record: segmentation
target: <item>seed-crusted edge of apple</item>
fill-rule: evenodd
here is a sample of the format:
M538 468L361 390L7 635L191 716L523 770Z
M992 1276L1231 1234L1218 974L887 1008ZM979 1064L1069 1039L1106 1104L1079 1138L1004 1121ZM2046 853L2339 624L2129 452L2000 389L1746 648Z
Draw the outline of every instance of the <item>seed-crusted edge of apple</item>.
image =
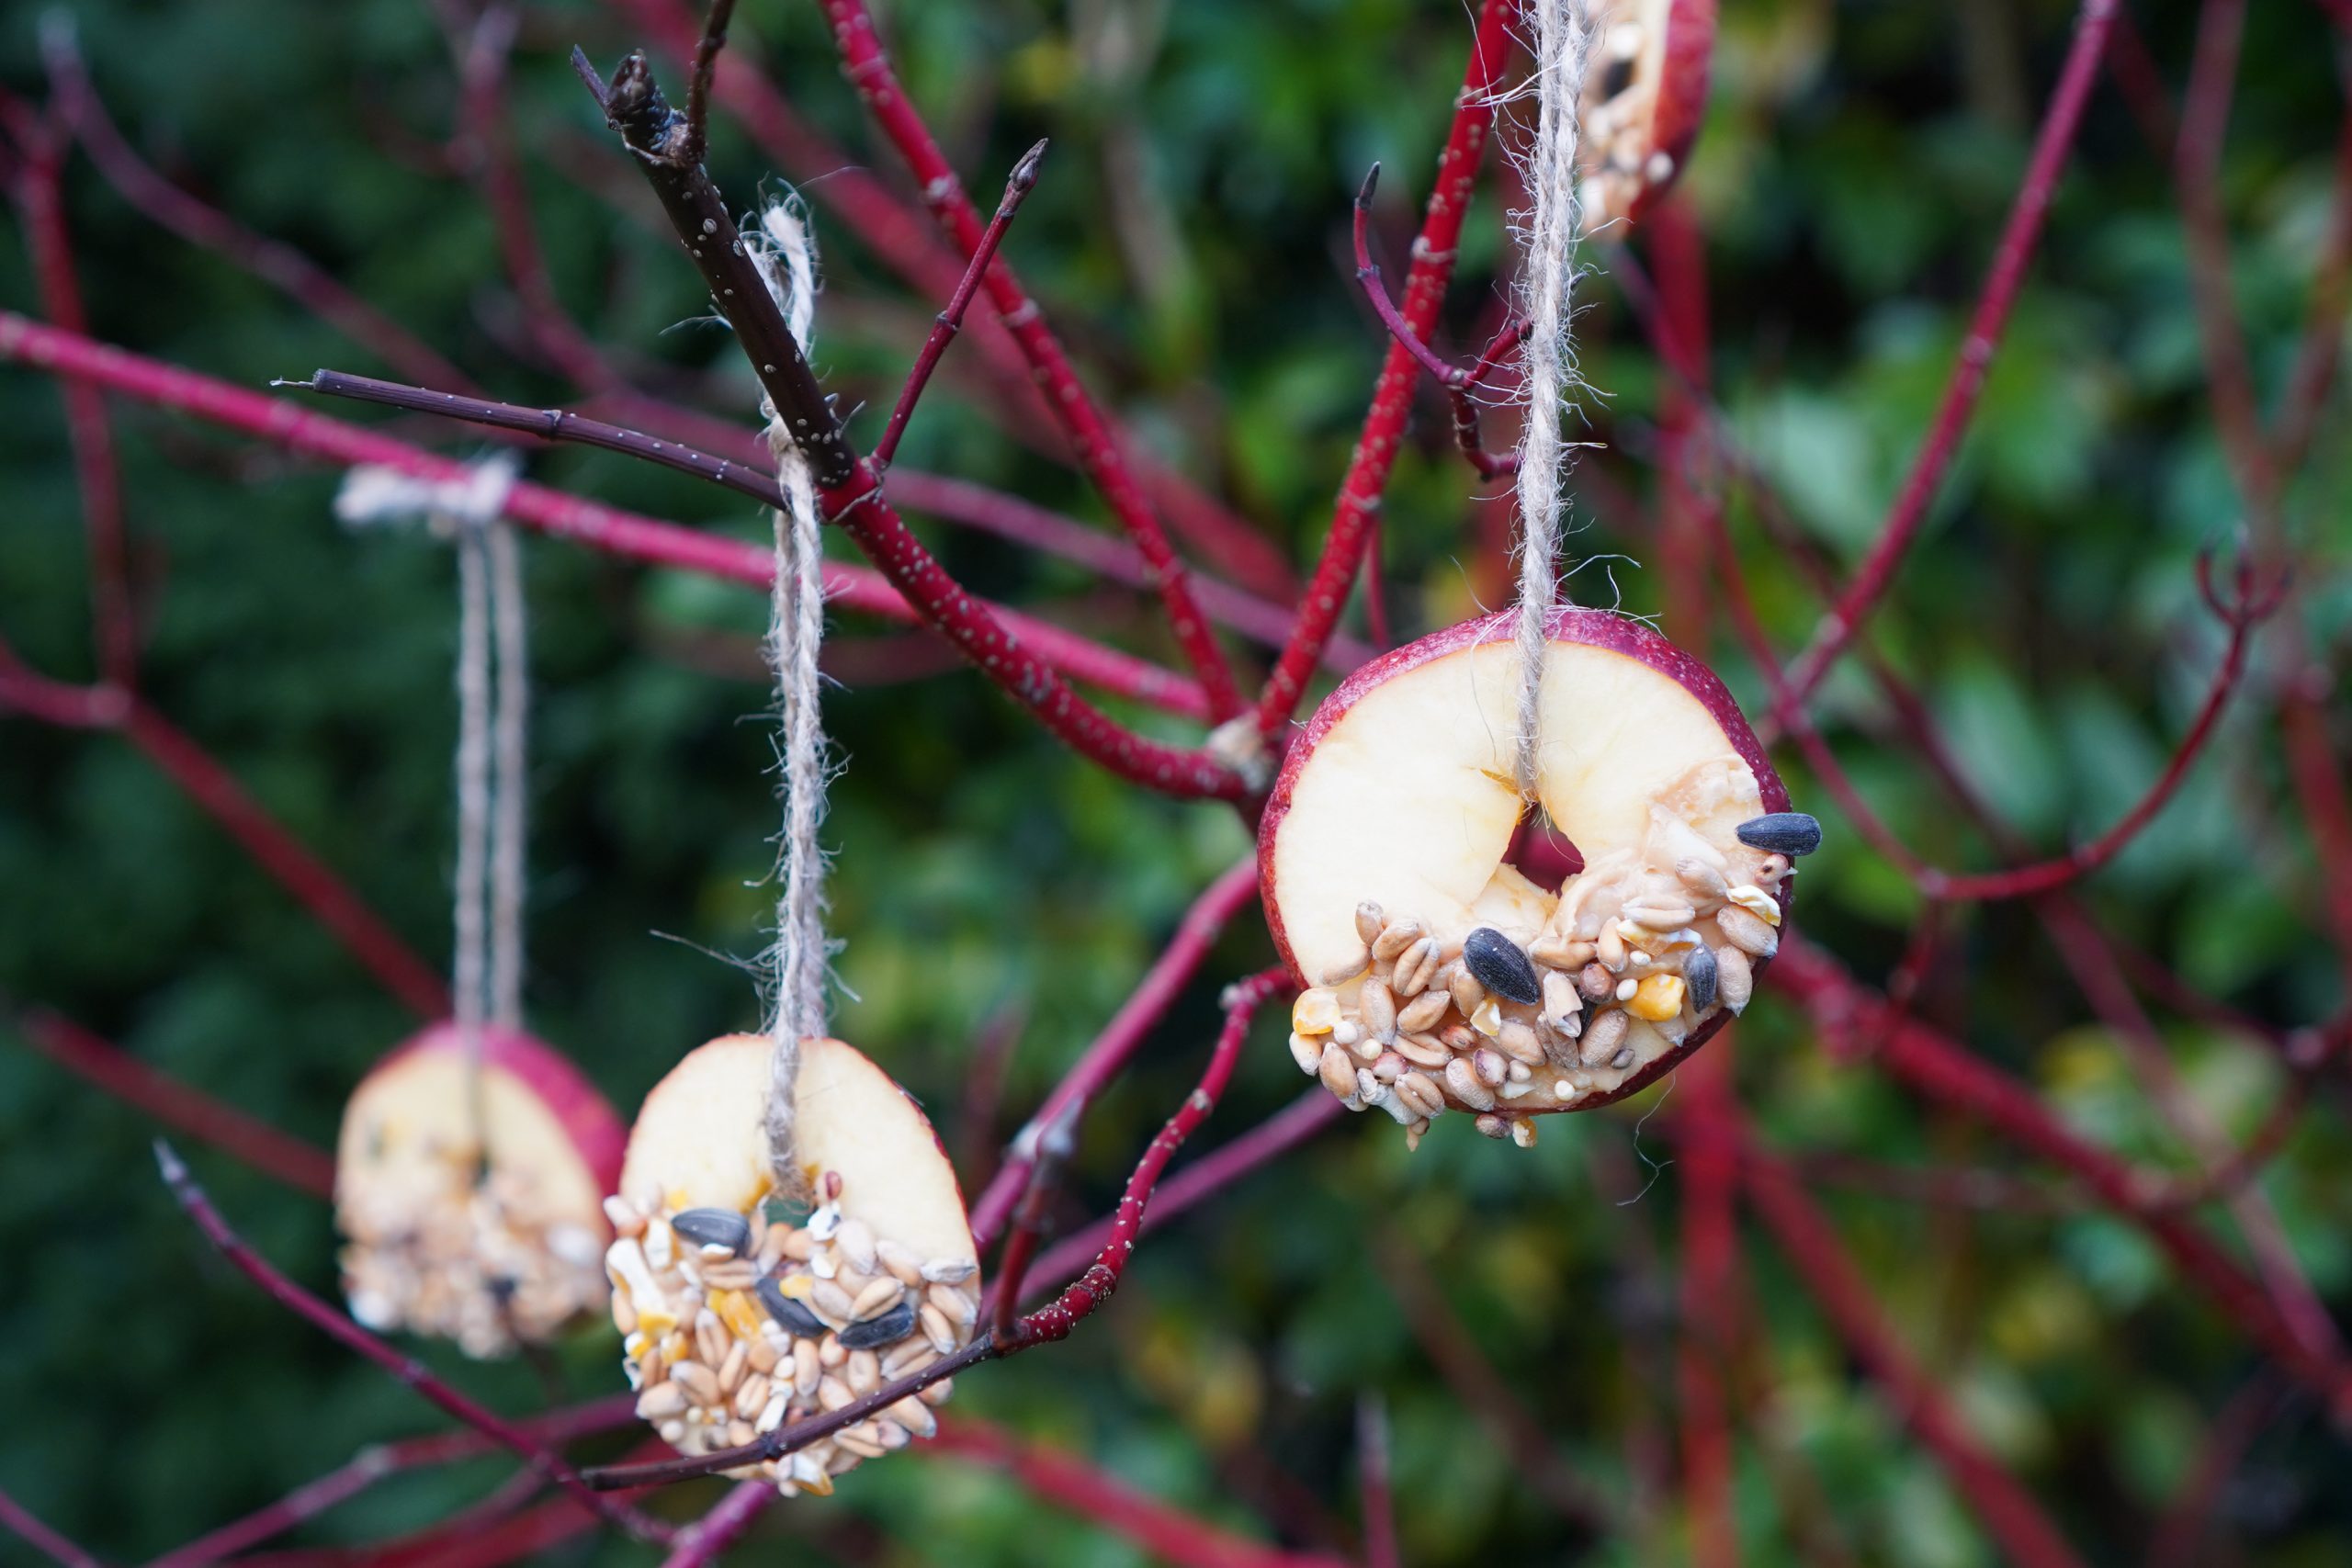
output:
M1388 681L1436 660L1482 645L1510 640L1515 636L1517 611L1508 610L1457 624L1386 652L1355 670L1320 704L1287 754L1261 818L1259 838L1259 869L1266 922L1284 966L1302 986L1312 986L1317 978L1305 973L1291 947L1272 877L1273 846L1290 811L1297 781L1317 745L1361 698ZM1581 644L1624 655L1675 682L1699 702L1756 778L1762 809L1773 814L1790 809L1787 790L1738 705L1711 668L1647 626L1618 613L1562 604L1546 620L1547 641ZM1718 1009L1688 1036L1609 1089L1591 1092L1572 1105L1516 1109L1514 1115L1538 1115L1593 1110L1635 1095L1670 1071L1733 1021L1728 1010ZM1793 875L1782 877L1774 894L1784 922L1792 905ZM1759 972L1770 961L1757 960Z

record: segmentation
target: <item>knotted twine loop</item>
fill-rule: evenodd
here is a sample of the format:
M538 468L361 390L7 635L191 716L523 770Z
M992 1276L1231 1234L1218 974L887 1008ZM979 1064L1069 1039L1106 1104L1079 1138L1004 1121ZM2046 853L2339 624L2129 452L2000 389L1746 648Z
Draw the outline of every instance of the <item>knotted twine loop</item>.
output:
M473 464L463 479L434 482L383 465L362 465L348 471L335 499L336 514L346 525L364 526L424 518L434 534L453 538L458 579L458 656L455 684L460 716L454 763L458 827L453 900L453 1010L468 1066L468 1095L481 1159L488 1157L481 1069L486 1024L510 1030L520 1026L526 838L527 630L517 541L501 518L519 468L510 453Z
M821 520L813 476L777 409L763 399L766 440L777 464L778 484L786 504L775 514L775 566L767 649L775 673L780 710L781 792L785 805L775 949L772 1074L764 1120L772 1175L779 1194L806 1198L807 1179L796 1161L797 1081L802 1041L826 1033L830 949L824 927L826 856L819 839L829 774L827 746L821 725L820 653L823 629ZM767 284L804 355L808 347L818 282L814 240L797 201L779 201L762 213L756 255Z
M1549 619L1560 597L1558 554L1564 522L1563 479L1574 446L1562 438L1563 404L1579 384L1574 355L1572 311L1582 219L1579 201L1578 108L1597 25L1587 0L1538 0L1525 8L1533 19L1538 122L1533 143L1523 155L1521 175L1533 200L1518 229L1525 249L1522 275L1523 310L1531 325L1522 351L1525 416L1517 477L1521 531L1515 646L1521 675L1517 705L1516 781L1525 799L1537 798L1541 684L1546 658Z

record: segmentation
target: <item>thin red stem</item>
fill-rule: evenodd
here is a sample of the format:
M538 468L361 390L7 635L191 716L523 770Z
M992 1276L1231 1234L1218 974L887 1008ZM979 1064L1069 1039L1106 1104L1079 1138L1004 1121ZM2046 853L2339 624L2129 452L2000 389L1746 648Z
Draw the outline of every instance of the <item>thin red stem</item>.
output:
M1133 992L1049 1094L1015 1140L1012 1154L972 1207L971 1221L976 1245L984 1249L993 1244L1029 1179L1039 1136L1077 1107L1082 1111L1126 1066L1188 985L1227 924L1256 894L1259 883L1254 855L1228 869L1197 897L1179 922L1176 931Z
M1046 141L1039 141L1016 165L996 209L973 251L949 300L938 315L906 378L883 435L870 454L877 467L888 468L916 405L946 349L959 333L969 306L1024 197L1035 186Z
M1430 1255L1399 1237L1384 1236L1377 1241L1384 1281L1416 1340L1453 1395L1528 1488L1556 1513L1606 1539L1619 1533L1621 1522L1615 1504L1562 1457L1551 1435L1520 1393L1481 1350L1473 1333L1445 1294Z
M2118 0L2082 0L2071 46L2035 140L2028 168L1994 252L1984 284L1928 432L1865 558L1803 656L1795 662L1785 696L1775 710L1783 715L1804 703L1885 594L1920 529L1974 412L1992 361L2035 250L2089 97L2118 7Z
M463 1429L365 1447L345 1463L249 1515L182 1545L147 1564L145 1568L200 1568L245 1551L330 1509L390 1475L496 1451L497 1445L480 1432ZM619 1393L548 1413L517 1425L537 1440L558 1443L635 1423L634 1394ZM517 1472L537 1483L536 1473Z
M139 636L131 589L121 479L106 400L96 389L70 381L61 388L79 491L86 545L96 668L101 681L128 692L136 684ZM18 153L11 187L24 227L43 313L58 329L82 334L89 330L60 183L63 151L49 126L8 98L5 116Z
M714 1560L746 1531L778 1494L771 1484L756 1480L740 1482L697 1522L680 1532L675 1547L664 1560L661 1568L699 1568Z
M448 1385L414 1359L401 1353L277 1271L227 1224L171 1147L159 1140L155 1147L162 1176L176 1200L208 1239L240 1271L268 1297L388 1372L440 1409L521 1457L538 1474L562 1489L601 1518L639 1540L667 1540L670 1528L596 1493L557 1454L523 1427L506 1420Z
M243 848L246 853L322 922L384 987L420 1017L439 1017L447 1010L447 989L439 973L414 953L348 886L255 801L235 776L183 731L144 703L132 701L120 728L126 737Z
M564 408L526 406L322 368L310 380L284 383L319 392L555 441L590 446L683 472L773 508L782 503L772 466L719 455L678 438L592 418ZM1148 586L1148 568L1133 547L1025 501L969 481L894 468L887 479L893 501L952 523L971 526L1063 558L1131 586ZM1213 578L1198 580L1202 605L1213 617L1260 642L1278 646L1290 628L1289 612ZM1335 638L1326 661L1342 672L1371 658L1373 649L1358 641ZM679 418L676 412L639 400L632 404L638 413L664 416L653 429L681 430L698 421ZM1190 716L1205 716L1205 705L1192 683L1169 676L1169 689L1190 694L1182 706L1168 709ZM723 449L756 437L712 420L704 434ZM829 581L829 591L838 599L846 590ZM893 618L912 620L912 610L901 609ZM856 572L854 568L828 566L829 572Z
M2018 1145L2075 1175L2109 1211L2137 1222L2167 1256L2185 1281L2283 1369L2320 1394L2338 1415L2352 1415L2352 1364L2309 1348L2267 1295L2198 1225L2162 1202L2150 1202L2147 1187L2132 1166L2075 1134L2030 1089L1915 1019L1896 1019L1876 1036L1875 1061L1926 1099L1985 1121ZM1877 1027L1887 1019L1883 999L1854 981L1828 956L1792 932L1784 935L1766 981L1804 1006L1826 1033L1834 1037Z
M1349 597L1405 433L1421 367L1406 342L1391 336L1361 434L1342 481L1318 565L1305 592L1293 630L1257 704L1256 725L1269 740L1289 723ZM1514 48L1510 28L1518 0L1484 0L1453 117L1406 280L1399 314L1410 340L1425 340L1432 329L1456 259L1463 224L1494 116L1496 92Z
M86 1551L16 1502L5 1490L0 1490L0 1525L63 1568L104 1568L100 1559Z
M1240 1179L1297 1148L1345 1116L1343 1106L1319 1088L1302 1096L1280 1112L1184 1168L1156 1190L1142 1232L1148 1234L1237 1184ZM1107 1216L1062 1240L1040 1257L1030 1270L1034 1291L1050 1288L1073 1280L1105 1246L1115 1224L1115 1216Z
M41 1008L18 1014L17 1024L35 1050L92 1083L109 1095L295 1189L324 1199L333 1194L334 1168L331 1154L175 1078L62 1016Z
M2007 1559L2027 1568L2079 1568L2082 1562L2023 1485L1977 1444L1960 1415L1947 1403L1942 1389L1910 1356L1883 1318L1876 1295L1838 1241L1836 1232L1784 1166L1750 1143L1739 1148L1738 1164L1750 1201L1792 1263L1793 1275L1815 1299L1848 1349L1885 1389L1896 1414L1930 1451Z
M1389 1428L1385 1406L1376 1394L1367 1393L1359 1397L1357 1417L1357 1451L1365 1552L1365 1568L1403 1568L1396 1519Z
M1010 1474L1030 1494L1102 1527L1155 1559L1183 1568L1341 1568L1336 1559L1289 1553L1236 1536L1158 1502L1077 1456L1026 1441L1006 1429L975 1416L961 1415L943 1421L930 1451Z
M1019 345L1075 449L1080 465L1149 563L1172 633L1206 696L1212 718L1221 722L1243 711L1241 699L1227 662L1191 593L1186 567L1169 543L1128 464L1121 439L1099 411L1037 305L1000 257L985 272L985 287L1001 318ZM845 74L916 180L928 208L961 254L971 257L982 243L984 226L932 134L898 81L864 0L823 0Z
M1367 231L1369 211L1380 168L1375 163L1360 189L1354 204L1352 239L1359 284L1374 312L1391 336L1445 389L1452 405L1456 446L1481 476L1491 479L1517 471L1517 453L1489 454L1484 447L1474 391L1499 368L1503 355L1526 339L1529 323L1508 321L1471 367L1450 366L1419 339L1388 297L1380 267L1371 260ZM1368 549L1366 563L1368 599L1372 597L1370 577L1378 571L1377 549Z
M454 364L404 327L337 282L327 271L288 244L250 230L169 181L141 158L109 118L94 88L70 28L50 28L41 36L54 103L99 175L134 209L153 222L270 286L406 378L456 389L469 389L471 382Z
M231 428L300 454L339 464L379 463L429 479L454 479L465 467L401 442L215 379L137 355L0 310L0 361L13 360ZM687 530L528 483L519 483L509 495L507 520L611 554L765 588L773 575L773 552L747 542ZM1018 639L1029 660L988 671L1000 684L1040 663L1049 690L1059 685L1054 671L1181 716L1203 713L1196 690L1180 678L1124 653L1008 610L996 613L1004 632ZM880 574L830 561L825 570L829 600L905 623L925 618Z

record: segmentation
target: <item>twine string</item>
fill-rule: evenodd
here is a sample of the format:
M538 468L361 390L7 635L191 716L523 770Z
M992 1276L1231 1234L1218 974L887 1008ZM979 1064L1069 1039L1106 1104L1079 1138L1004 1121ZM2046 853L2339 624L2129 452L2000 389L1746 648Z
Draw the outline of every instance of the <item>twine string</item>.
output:
M1533 20L1538 118L1535 138L1522 158L1522 173L1532 204L1520 217L1525 317L1531 322L1522 351L1526 408L1517 479L1521 529L1515 647L1520 668L1514 771L1521 794L1532 801L1537 795L1541 688L1552 615L1561 599L1559 552L1566 522L1562 480L1574 446L1562 436L1563 406L1579 386L1573 344L1573 295L1582 220L1578 194L1578 108L1597 24L1587 0L1541 0L1526 8Z
M501 518L518 470L512 455L499 454L469 467L461 477L435 481L383 465L360 465L347 471L334 503L338 520L355 528L424 519L432 534L451 538L457 563L458 611L455 682L459 717L453 765L457 823L452 926L453 1014L466 1064L466 1097L481 1174L487 1174L489 1155L482 1068L487 1027L519 1028L526 860L527 633L517 540Z
M821 517L813 477L777 410L763 401L767 437L786 505L775 514L775 565L767 649L775 681L780 716L779 752L784 813L774 955L771 1077L764 1122L772 1173L779 1193L805 1197L806 1179L796 1160L797 1111L797 1084L802 1041L826 1033L831 951L824 926L826 855L818 834L825 813L830 764L821 722L820 654L823 630ZM760 225L762 270L797 342L808 350L818 282L814 241L797 204L779 201L763 211Z

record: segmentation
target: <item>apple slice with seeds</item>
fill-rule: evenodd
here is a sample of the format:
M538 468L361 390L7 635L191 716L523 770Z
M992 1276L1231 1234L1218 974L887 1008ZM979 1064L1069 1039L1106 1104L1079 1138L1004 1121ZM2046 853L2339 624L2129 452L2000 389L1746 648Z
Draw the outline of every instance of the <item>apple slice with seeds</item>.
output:
M1717 0L1616 0L1604 6L1581 107L1585 175L1580 196L1588 229L1621 220L1630 224L1678 177L1703 120L1717 17Z
M626 1131L595 1087L560 1053L521 1032L485 1029L478 1095L458 1025L434 1024L372 1067L347 1103L338 1141L335 1201L346 1296L355 1318L376 1330L405 1329L451 1338L477 1358L507 1354L521 1343L544 1343L607 1296L599 1261L611 1234L599 1201L619 1173Z
M1618 615L1564 606L1553 615L1540 700L1537 803L1523 800L1514 782L1515 711L1520 681L1513 611L1463 624L1393 651L1355 672L1324 702L1290 753L1261 822L1259 865L1269 923L1284 961L1306 987L1293 1010L1293 1055L1354 1110L1380 1106L1418 1135L1444 1107L1474 1111L1486 1134L1532 1142L1531 1114L1605 1105L1652 1082L1745 1007L1789 902L1793 854L1818 845L1818 824L1788 809L1785 791L1736 705L1710 671L1645 626ZM1573 847L1572 870L1556 887L1531 879L1510 857L1532 822Z
M956 1174L921 1108L867 1056L837 1039L805 1040L797 1083L796 1155L815 1203L804 1213L776 1214L763 1119L774 1045L765 1035L724 1035L691 1052L649 1095L631 1133L617 1194L605 1206L619 1235L605 1257L638 1410L679 1451L695 1455L742 1445L783 1424L838 1407L967 1344L978 1325L979 1280L976 1249ZM786 1459L732 1472L774 1482L785 1494L831 1492L834 1475L936 1430L930 1409L949 1395L944 1381Z

